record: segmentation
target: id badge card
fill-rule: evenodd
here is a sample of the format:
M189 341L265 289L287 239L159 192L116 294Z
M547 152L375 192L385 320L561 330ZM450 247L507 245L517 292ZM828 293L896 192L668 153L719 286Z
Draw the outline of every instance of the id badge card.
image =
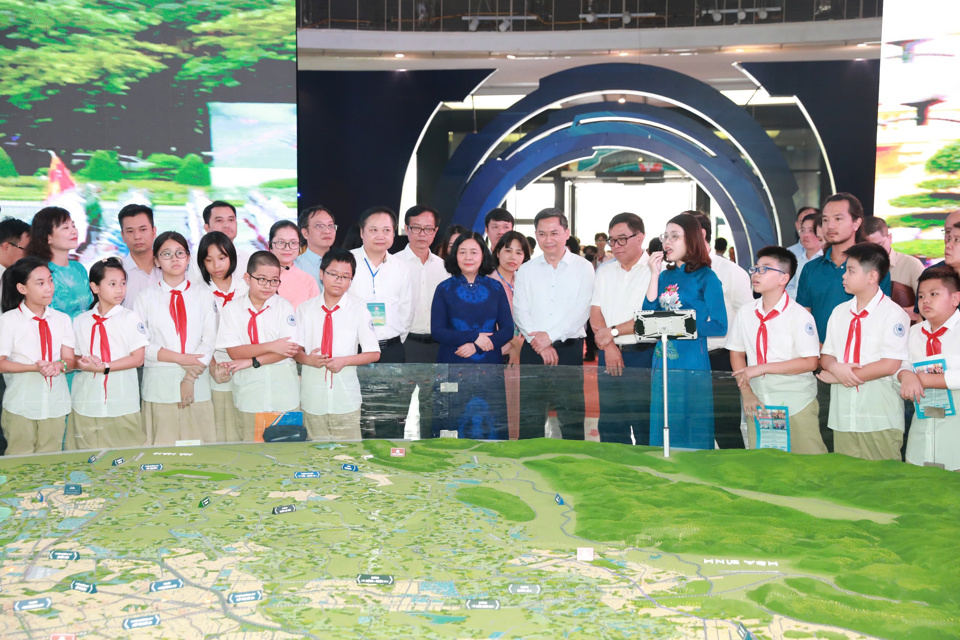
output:
M386 314L385 303L379 302L371 302L366 304L374 326L386 326Z

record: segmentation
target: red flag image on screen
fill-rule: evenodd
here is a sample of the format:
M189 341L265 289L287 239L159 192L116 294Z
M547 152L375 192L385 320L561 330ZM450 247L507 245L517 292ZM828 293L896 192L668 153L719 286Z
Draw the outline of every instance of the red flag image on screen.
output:
M46 199L48 202L65 192L76 188L76 184L70 172L60 158L51 151L51 161L48 174L48 181L46 195Z

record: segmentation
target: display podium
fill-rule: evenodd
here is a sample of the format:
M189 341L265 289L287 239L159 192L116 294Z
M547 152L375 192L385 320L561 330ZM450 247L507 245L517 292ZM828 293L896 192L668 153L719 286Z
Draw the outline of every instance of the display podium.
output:
M668 458L670 453L669 424L668 377L667 373L668 349L668 339L692 340L697 339L696 314L694 310L677 311L662 311L644 310L635 313L634 333L640 338L657 339L661 342L663 377L663 438L664 456Z

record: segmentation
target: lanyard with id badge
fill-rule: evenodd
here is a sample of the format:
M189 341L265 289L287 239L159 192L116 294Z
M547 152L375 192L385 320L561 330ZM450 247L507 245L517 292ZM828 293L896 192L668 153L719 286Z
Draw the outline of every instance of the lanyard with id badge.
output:
M381 327L386 326L386 306L384 302L368 302L367 307L372 319L373 325ZM373 295L376 300L376 276L378 275L380 268L374 271L366 257L364 261L370 273L372 280Z

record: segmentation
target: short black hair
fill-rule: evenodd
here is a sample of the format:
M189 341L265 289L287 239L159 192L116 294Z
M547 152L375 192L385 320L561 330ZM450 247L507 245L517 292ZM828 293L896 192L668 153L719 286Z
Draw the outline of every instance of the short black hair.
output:
M876 271L881 281L885 278L889 271L890 264L888 255L886 251L881 245L867 242L863 242L853 245L847 249L844 254L848 259L852 259L859 263L862 268L866 271Z
M570 252L579 256L581 248L579 238L571 235L566 239L565 245Z
M810 213L805 216L801 221L801 227L809 220L813 220L814 226L814 232L822 226L822 213L817 211L814 213Z
M642 218L636 214L628 212L622 212L612 217L608 225L608 230L612 229L615 226L622 223L626 224L632 232L637 233L645 234L645 227Z
M885 235L889 234L889 228L885 221L881 218L876 216L867 216L864 220L863 227L865 236L873 235L875 233L881 233Z
M454 277L460 276L462 272L457 261L457 253L461 244L467 240L475 240L480 247L482 255L479 271L479 275L486 276L492 273L495 268L493 257L482 235L476 232L469 231L458 236L444 262L446 270Z
M202 214L204 224L209 225L212 209L219 207L228 207L236 216L236 208L228 202L220 200L215 200L204 208Z
M319 267L320 271L324 271L329 267L332 262L340 262L350 264L352 272L355 276L357 264L356 259L351 251L337 247L333 247L326 252L321 260Z
M817 214L821 213L819 209L815 207L811 206L803 206L798 209L797 213L797 217L803 215L802 219L805 220L810 213L804 214L804 212L811 212Z
M798 262L796 256L789 250L781 246L772 245L761 248L757 253L757 259L764 257L768 257L776 260L782 270L786 271L792 280L795 275L798 267Z
M230 265L227 276L232 276L236 269L238 261L236 249L230 238L220 231L211 231L203 236L200 241L196 253L196 257L200 273L205 283L210 284L211 277L205 265L205 261L210 247L215 246L223 253L229 257Z
M246 273L251 274L256 270L258 266L271 266L281 270L281 266L279 260L275 255L268 251L257 251L251 255L246 266Z
M515 218L509 211L503 208L494 208L487 213L484 220L484 226L485 230L489 226L491 222L496 221L508 222L515 226Z
M569 228L568 220L565 214L561 209L553 207L549 208L546 208L537 213L534 219L534 228L536 231L540 221L546 220L552 218L557 218L564 230Z
M151 225L154 226L154 214L151 207L141 204L129 204L122 207L117 216L118 222L122 230L124 219L143 214L147 215Z
M24 233L30 234L30 224L17 218L7 217L0 221L0 244L5 243L18 244ZM20 248L25 249L25 247Z
M398 220L397 214L391 209L385 206L373 206L363 211L360 215L358 222L358 226L362 230L367 220L372 216L378 214L385 214L389 215L392 221L394 229L394 235L397 232Z
M918 282L918 292L920 283L931 280L940 280L949 291L956 292L960 291L960 277L954 269L946 265L942 265L929 268L923 271L919 277Z
M414 217L424 213L428 213L432 214L434 221L434 226L439 227L440 218L439 213L436 209L425 205L418 204L411 207L405 212L404 221L405 226L410 224L410 220Z
M335 218L328 208L322 205L315 205L301 211L298 216L298 220L297 224L300 229L305 229L309 224L310 219L315 213L324 212L328 214L336 225L336 220Z
M597 232L594 237L595 241L601 239L601 238L605 241L609 240L608 234L603 232Z
M728 243L726 239L721 237L717 237L714 243L715 250L721 253L725 252L728 246Z
M270 227L268 240L271 244L276 234L280 229L287 228L294 230L297 234L300 247L302 247L305 242L304 238L300 232L300 228L295 223L290 220L279 220Z

